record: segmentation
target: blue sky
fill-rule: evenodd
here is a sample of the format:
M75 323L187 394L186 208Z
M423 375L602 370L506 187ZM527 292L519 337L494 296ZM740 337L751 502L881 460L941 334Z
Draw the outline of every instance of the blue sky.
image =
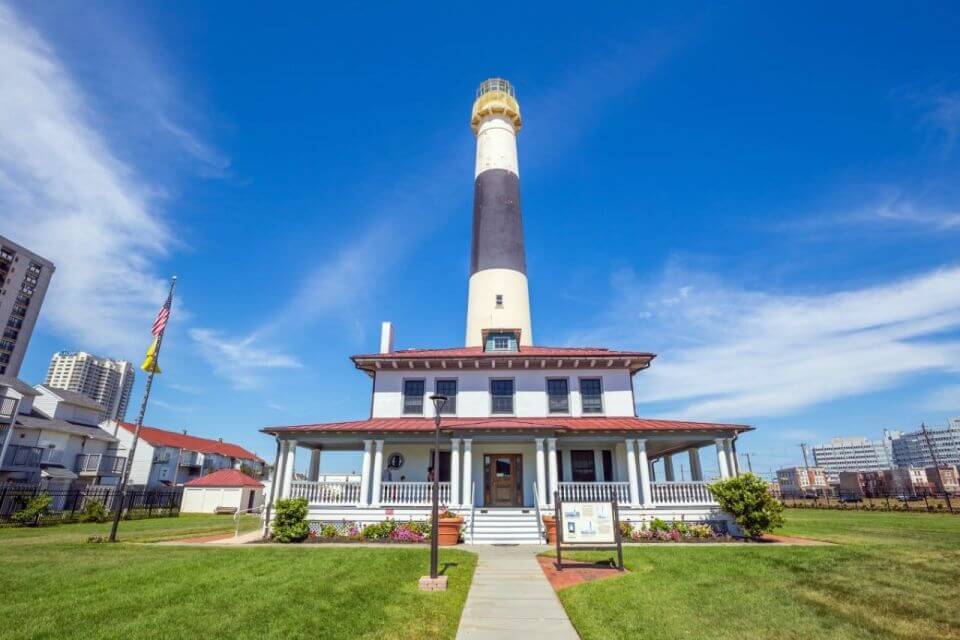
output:
M455 346L462 341L468 269L474 140L467 123L476 84L499 74L515 83L526 121L520 140L521 180L535 335L545 345L595 345L655 351L660 358L635 380L640 415L750 422L758 428L740 444L761 471L799 461L799 443L934 423L960 413L960 63L960 10L946 3L916 11L901 5L811 5L800 8L528 6L482 20L475 5L405 6L389 12L305 3L277 8L185 2L0 3L0 232L54 260L58 268L20 377L38 383L54 350L75 349L140 360L169 274L179 275L178 296L147 423L237 441L272 459L273 447L259 427L366 417L371 383L347 358L376 348L380 320L394 321L400 347Z

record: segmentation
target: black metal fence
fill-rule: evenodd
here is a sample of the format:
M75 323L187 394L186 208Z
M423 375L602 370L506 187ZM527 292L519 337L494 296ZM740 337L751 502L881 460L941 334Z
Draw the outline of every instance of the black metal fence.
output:
M813 508L855 511L888 511L950 513L960 514L960 494L928 491L922 490L881 492L875 491L863 493L841 491L837 493L823 492L792 496L784 496L780 499L784 506L792 508Z
M0 484L0 523L8 523L36 497L43 494L49 495L51 501L49 513L43 517L42 522L70 522L82 520L91 502L99 503L107 514L112 514L120 505L121 495L117 488L100 486L95 487L67 489L49 489L40 485ZM129 488L123 504L123 516L129 519L179 515L183 492L182 488L166 487L161 489Z

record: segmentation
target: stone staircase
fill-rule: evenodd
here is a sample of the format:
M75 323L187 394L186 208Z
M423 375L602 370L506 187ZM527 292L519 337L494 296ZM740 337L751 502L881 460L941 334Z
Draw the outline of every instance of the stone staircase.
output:
M483 544L543 544L544 541L539 532L535 508L506 507L497 508L477 508L474 513L475 520L472 524L468 522L465 537L466 543ZM473 536L471 541L471 531Z

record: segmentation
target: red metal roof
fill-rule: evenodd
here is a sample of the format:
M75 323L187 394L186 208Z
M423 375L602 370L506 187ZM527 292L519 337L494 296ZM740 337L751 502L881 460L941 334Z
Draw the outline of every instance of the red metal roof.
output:
M520 346L518 351L513 352L499 351L486 351L481 347L463 347L432 349L410 349L383 353L363 354L351 356L353 360L362 359L402 359L492 357L500 358L509 357L574 357L591 358L655 357L655 354L646 352L620 351L597 347L564 347Z
M203 486L210 487L253 487L262 488L264 484L235 469L222 469L208 475L198 478L184 484L184 486L193 487Z
M648 432L655 431L692 430L723 430L740 432L753 429L746 425L679 421L626 417L534 417L528 418L505 417L501 418L444 418L440 429L445 431L542 429L562 432L593 431ZM263 428L263 432L276 434L281 433L372 432L429 432L434 429L433 418L374 418L359 421L271 427Z
M204 453L217 453L231 458L263 461L259 456L237 445L215 440L165 430L147 426L141 426L140 437L151 445L169 447ZM135 432L135 425L120 421L120 426L131 433Z

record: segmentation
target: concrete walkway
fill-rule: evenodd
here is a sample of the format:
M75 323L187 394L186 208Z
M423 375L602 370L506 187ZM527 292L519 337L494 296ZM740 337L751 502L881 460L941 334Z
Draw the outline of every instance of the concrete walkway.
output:
M579 638L535 556L548 548L534 545L508 546L494 546L478 545L465 548L478 554L479 559L457 633L456 640L473 640L510 638L564 640Z

